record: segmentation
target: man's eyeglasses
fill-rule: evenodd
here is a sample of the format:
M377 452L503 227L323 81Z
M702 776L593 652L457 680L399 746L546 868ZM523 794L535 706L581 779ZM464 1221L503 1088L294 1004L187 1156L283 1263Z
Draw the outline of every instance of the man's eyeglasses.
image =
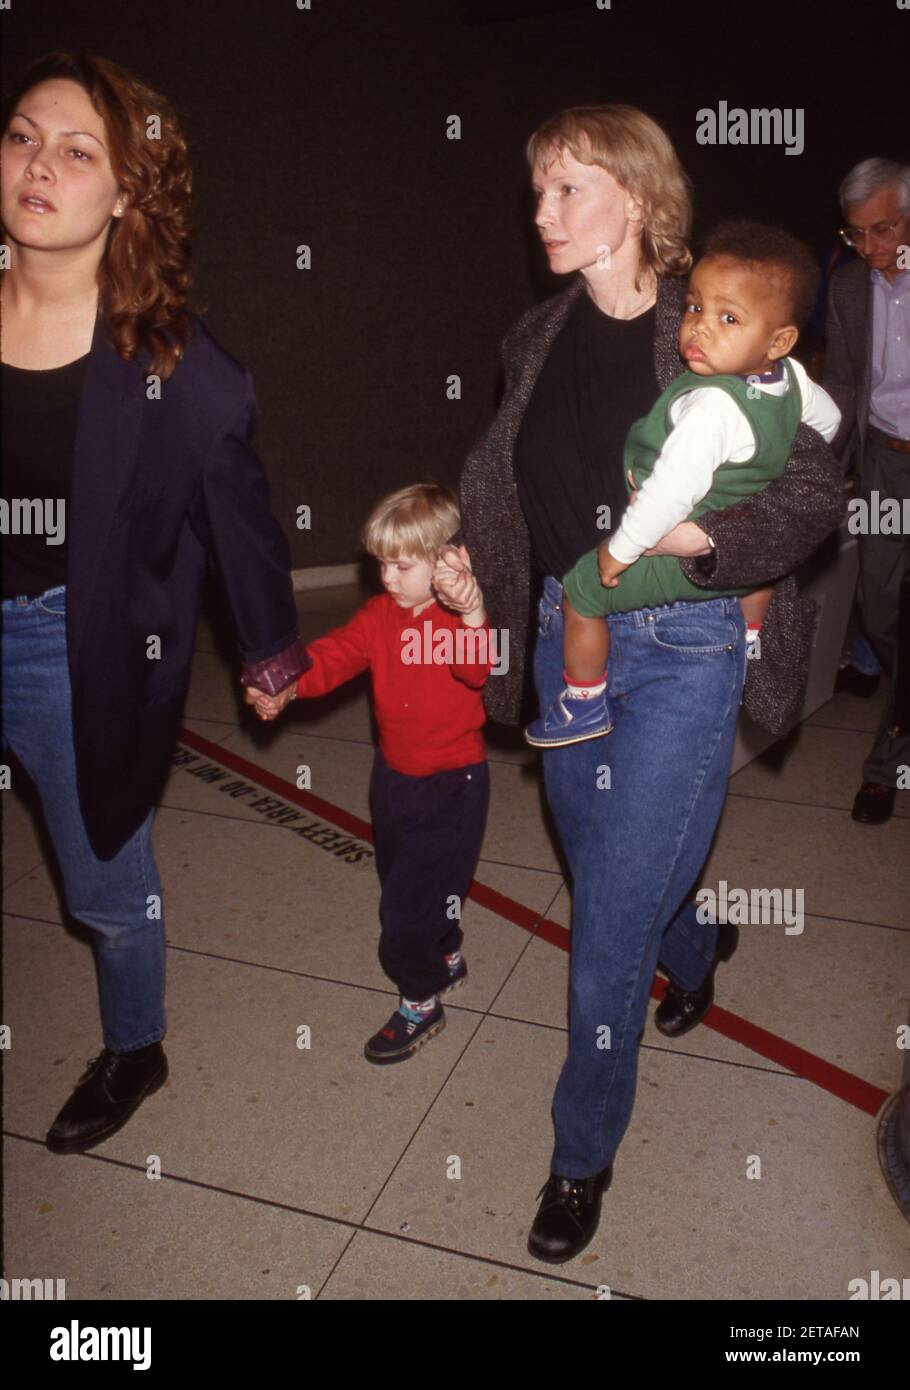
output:
M902 214L897 220L889 224L882 222L868 228L864 228L856 226L847 226L839 229L840 236L848 247L855 248L864 243L869 238L873 238L879 242L889 242L895 239L895 230L906 214Z

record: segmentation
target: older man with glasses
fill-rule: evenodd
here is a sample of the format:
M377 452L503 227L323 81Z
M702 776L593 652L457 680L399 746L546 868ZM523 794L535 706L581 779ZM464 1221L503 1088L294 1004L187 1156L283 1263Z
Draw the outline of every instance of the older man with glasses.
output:
M863 782L854 800L853 819L877 825L892 817L896 792L910 776L910 534L903 521L898 533L890 518L910 514L910 179L910 165L872 157L852 167L838 189L844 223L839 234L859 257L832 276L828 298L827 346L823 382L842 411L842 422L832 447L856 479L857 496L869 504L863 513L868 521L859 534L860 559L859 604L864 629L892 681L892 689L863 772Z

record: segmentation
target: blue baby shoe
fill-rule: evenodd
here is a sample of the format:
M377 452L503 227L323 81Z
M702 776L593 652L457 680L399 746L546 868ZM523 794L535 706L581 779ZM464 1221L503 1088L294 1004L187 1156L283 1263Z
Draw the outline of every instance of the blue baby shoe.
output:
M525 739L531 746L546 748L563 746L603 736L611 732L614 726L605 690L598 695L590 698L571 698L565 688L541 717L531 723L525 731Z

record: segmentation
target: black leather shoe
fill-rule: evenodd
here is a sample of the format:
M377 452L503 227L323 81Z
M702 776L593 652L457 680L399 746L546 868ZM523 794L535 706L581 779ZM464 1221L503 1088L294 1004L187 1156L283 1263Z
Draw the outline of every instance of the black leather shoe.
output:
M54 1153L82 1152L104 1141L124 1125L145 1098L159 1089L168 1077L168 1066L161 1042L134 1051L119 1053L105 1048L100 1055L90 1060L73 1093L63 1107L46 1137L46 1146Z
M834 688L834 693L848 693L863 698L868 698L875 694L880 682L880 676L876 674L865 674L848 664L839 668L836 678Z
M687 992L668 980L666 994L655 1012L655 1023L659 1031L669 1037L680 1037L699 1024L714 1003L714 976L719 963L730 959L738 945L739 933L737 926L722 922L718 927L717 940L713 963L704 982L695 990Z
M856 821L868 824L881 824L890 819L893 813L896 794L896 788L873 783L864 782L856 795L852 811L852 818Z
M590 1243L598 1227L603 1192L608 1190L614 1166L610 1164L599 1173L584 1179L571 1179L552 1174L537 1197L544 1196L529 1234L528 1249L535 1258L548 1263L561 1264L575 1257Z

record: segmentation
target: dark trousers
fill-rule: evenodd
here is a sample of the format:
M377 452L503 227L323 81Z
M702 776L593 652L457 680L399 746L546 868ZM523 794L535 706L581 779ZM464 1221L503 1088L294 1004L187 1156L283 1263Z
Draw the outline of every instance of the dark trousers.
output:
M873 745L864 765L863 776L865 781L891 786L896 786L899 768L910 765L910 734L892 735L891 731L896 722L895 685L901 588L910 564L910 535L861 535L859 543L860 568L859 601L864 631L893 683ZM864 471L868 491L877 490L881 498L910 499L910 455L890 449L870 438L866 444ZM910 653L902 653L902 661L910 662Z
M378 749L369 786L376 864L381 884L379 957L382 966L406 999L424 1001L449 981L444 956L460 949L463 938L460 919L483 841L489 802L489 770L485 761L423 777L408 776L391 769Z

